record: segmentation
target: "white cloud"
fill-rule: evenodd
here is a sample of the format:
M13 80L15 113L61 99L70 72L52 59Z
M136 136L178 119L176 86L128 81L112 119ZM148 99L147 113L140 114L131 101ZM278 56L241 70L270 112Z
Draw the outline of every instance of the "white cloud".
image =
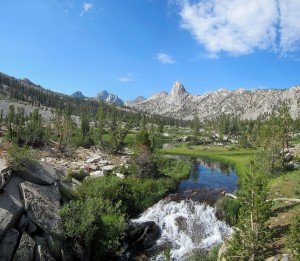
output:
M82 5L82 13L81 11L80 16L84 15L86 13L92 9L93 8L93 4L91 3L84 2Z
M280 25L280 31L281 35L280 42L280 46L283 52L286 53L292 51L294 51L299 48L300 44L300 14L299 16L300 10L300 1L298 0L281 0L279 1L280 5L281 16Z
M180 0L180 8L181 26L190 32L195 39L205 48L209 56L215 59L215 54L223 51L235 55L248 54L258 49L263 50L270 50L284 52L288 52L296 49L300 36L300 19L298 13L300 9L300 0L206 0L199 0L195 1L185 0Z
M176 62L173 57L168 54L163 52L159 52L156 57L156 59L160 61L161 63L166 64L172 64L176 63Z
M129 74L122 75L117 78L118 80L119 81L125 83L134 81L133 80L133 76L130 72Z

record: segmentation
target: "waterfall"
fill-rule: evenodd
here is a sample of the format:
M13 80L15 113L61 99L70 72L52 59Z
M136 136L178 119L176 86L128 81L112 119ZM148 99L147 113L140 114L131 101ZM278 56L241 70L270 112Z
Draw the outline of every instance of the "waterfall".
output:
M223 242L223 239L229 236L232 232L231 228L222 221L218 220L215 215L216 211L215 208L205 204L189 200L185 200L178 202L162 200L148 209L137 219L133 219L132 222L141 223L147 221L154 221L161 228L161 236L157 243L158 246L168 242L171 246L171 256L172 260L182 260L196 248L200 248L208 250L217 244ZM163 260L162 255L155 260Z

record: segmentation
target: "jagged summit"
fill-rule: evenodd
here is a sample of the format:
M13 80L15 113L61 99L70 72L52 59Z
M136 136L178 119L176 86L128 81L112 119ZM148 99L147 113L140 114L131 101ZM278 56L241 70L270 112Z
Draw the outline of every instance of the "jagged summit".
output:
M85 97L82 93L81 91L77 91L71 95L74 97L77 98L85 98Z
M175 96L179 96L183 95L188 94L188 93L182 83L178 81L175 81L173 85L172 89L170 93L170 96L174 97Z
M181 104L186 99L189 94L186 90L182 83L178 81L174 81L176 82L174 83L171 91L168 97L168 101L166 102L176 104Z
M96 99L98 99L108 103L122 106L124 105L124 101L120 99L117 95L110 93L105 90L104 90L97 94Z
M242 89L232 90L221 89L203 94L199 95L195 95L188 93L182 83L177 80L173 85L171 92L168 94L165 92L161 93L157 93L141 103L132 104L131 106L138 110L154 114L158 114L170 117L187 120L191 120L196 113L201 120L216 118L223 114L231 114L246 119L256 119L261 115L272 112L275 107L279 107L281 103L285 103L289 106L291 116L294 118L298 117L298 113L300 113L300 107L298 103L300 99L300 87L294 87L287 89L258 89L250 90Z
M135 104L140 103L146 100L146 98L142 96L139 96L137 97L133 100L128 101L127 100L126 105L131 105Z

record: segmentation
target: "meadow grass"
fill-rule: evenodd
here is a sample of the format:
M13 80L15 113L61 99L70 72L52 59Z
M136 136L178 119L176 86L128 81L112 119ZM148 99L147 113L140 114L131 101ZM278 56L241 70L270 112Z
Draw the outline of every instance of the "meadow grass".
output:
M162 149L157 152L162 154L179 155L183 155L193 157L205 158L217 161L228 164L234 167L238 175L242 175L247 170L247 166L254 155L255 151L256 150L238 148L232 147L218 147L196 146L182 146L169 149Z

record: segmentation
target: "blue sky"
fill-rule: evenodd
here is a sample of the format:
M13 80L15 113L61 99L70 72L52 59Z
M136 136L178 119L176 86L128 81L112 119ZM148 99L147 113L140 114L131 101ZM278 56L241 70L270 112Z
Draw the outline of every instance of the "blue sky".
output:
M221 88L231 89L244 88L286 88L300 83L300 19L298 13L300 6L300 0L189 0L99 0L89 1L67 0L0 0L0 71L18 78L28 78L34 82L52 90L70 94L78 90L89 96L94 96L100 91L105 89L118 95L125 100L141 95L148 97L155 92L164 90L169 92L175 79L181 81L191 93L200 94Z

